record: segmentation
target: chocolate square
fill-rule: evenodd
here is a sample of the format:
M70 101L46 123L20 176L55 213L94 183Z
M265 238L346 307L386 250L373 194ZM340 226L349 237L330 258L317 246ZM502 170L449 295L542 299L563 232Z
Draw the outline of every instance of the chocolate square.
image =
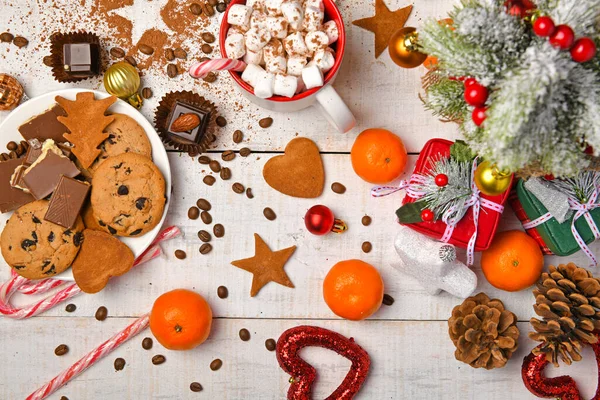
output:
M75 77L88 77L98 75L100 68L99 46L94 43L65 43L63 46L63 62L65 71L69 74Z
M72 228L80 214L90 189L90 184L70 178L63 175L60 180L50 200L47 212L46 213L44 219L55 224L62 226L68 229Z
M34 139L38 139L41 143L48 139L51 139L58 143L67 141L62 135L68 132L68 129L61 123L57 120L57 116L66 116L66 112L57 104L45 112L32 118L18 128L24 139L28 141Z
M23 205L31 202L35 200L32 195L11 186L11 178L15 172L16 169L21 166L22 159L11 159L6 161L0 162L0 213L3 213L15 210Z
M167 120L167 134L176 136L194 143L199 143L206 132L207 127L210 119L210 112L201 109L177 100ZM171 129L173 122L183 114L188 114L190 113L197 115L200 120L200 124L195 128L190 131L178 132L173 132Z
M37 199L43 199L49 195L54 191L63 175L73 178L79 175L80 171L73 162L66 157L58 155L52 151L48 151L45 157L38 159L36 164L32 165L23 176L23 181L33 196Z

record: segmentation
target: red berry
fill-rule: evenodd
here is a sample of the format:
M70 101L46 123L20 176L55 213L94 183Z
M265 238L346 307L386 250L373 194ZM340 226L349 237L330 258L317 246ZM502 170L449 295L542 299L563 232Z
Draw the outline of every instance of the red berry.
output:
M544 37L548 37L554 33L556 29L556 27L552 19L548 16L539 16L535 21L533 25L533 30L537 36Z
M421 211L421 218L423 221L430 222L434 220L434 215L432 211L428 209L425 209Z
M592 146L589 145L585 148L584 153L588 155L592 155L594 154L594 150Z
M525 16L526 11L522 5L516 4L514 5L512 5L509 10L509 14L515 16L522 18Z
M473 110L472 115L472 119L476 126L480 127L482 125L486 118L486 114L487 108L485 107L477 107Z
M478 82L477 81L475 78L469 77L464 82L464 86L467 87L468 87Z
M544 179L549 180L547 181L551 181L555 179L554 175L552 174L546 174L548 175L544 175Z
M465 88L464 97L465 101L470 105L476 107L480 107L484 105L488 97L489 93L487 88L478 83L474 83L469 86Z
M584 63L591 60L595 57L597 49L595 43L592 39L587 37L583 37L575 41L573 46L570 51L573 60L579 63Z
M435 182L437 186L442 187L446 186L448 183L448 176L444 174L439 174L435 176Z
M570 49L575 41L575 35L573 30L569 26L565 25L560 25L556 27L555 32L551 35L549 40L551 45L560 49L565 50Z

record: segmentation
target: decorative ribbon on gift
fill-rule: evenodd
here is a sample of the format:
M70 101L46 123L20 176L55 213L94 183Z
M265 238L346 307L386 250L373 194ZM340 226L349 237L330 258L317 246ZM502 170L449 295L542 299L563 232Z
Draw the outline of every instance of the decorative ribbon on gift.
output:
M477 158L473 160L471 178L471 197L462 205L466 209L472 207L473 211L474 232L469 240L467 248L467 265L473 265L474 259L475 245L478 233L478 224L481 207L500 213L504 211L504 206L484 198L481 198L480 192L473 179L474 174L477 167ZM413 174L410 179L401 181L397 187L389 186L380 186L374 187L371 191L372 197L383 197L397 192L405 189L408 196L417 199L421 198L425 193L412 185L424 184L427 178L426 176L419 174ZM440 240L447 243L450 239L458 222L462 219L463 213L458 213L456 207L451 207L442 214L442 220L446 225L446 229L443 236ZM460 219L457 215L461 215Z
M32 281L16 274L13 269L11 278L0 286L0 316L16 319L26 319L42 313L67 300L75 296L81 292L80 288L74 282L51 278L38 281ZM149 247L134 261L134 266L144 263L161 255L162 253L159 243L179 236L181 232L177 226L172 226L162 230ZM13 307L10 303L10 298L17 292L27 295L36 294L42 294L65 284L69 284L54 294L36 302L22 307Z

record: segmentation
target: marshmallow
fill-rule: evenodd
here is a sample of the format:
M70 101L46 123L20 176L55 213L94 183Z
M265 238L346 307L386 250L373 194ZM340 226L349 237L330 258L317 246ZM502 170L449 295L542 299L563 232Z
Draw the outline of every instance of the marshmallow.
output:
M281 9L283 1L284 0L265 0L266 9L269 15L276 16L282 15L282 11Z
M307 8L307 7L311 7L324 11L324 4L322 0L305 0L304 3L304 7Z
M259 11L254 11L251 16L250 21L250 27L253 28L255 27L263 29L267 29L266 21L268 16L264 13Z
M302 71L302 78L304 82L307 89L323 86L324 82L324 78L322 72L317 65L306 66Z
M263 62L263 50L257 51L259 52L254 52L250 50L247 49L245 54L243 58L243 61L247 64L261 65Z
M283 96L290 98L295 95L298 84L296 77L292 76L278 75L275 76L273 90L273 94Z
M287 53L289 57L308 55L308 50L305 43L303 36L300 32L296 32L289 35L284 39L283 44Z
M231 25L227 32L227 37L228 37L235 34L240 34L244 35L246 31L237 26Z
M338 40L339 36L339 30L336 22L332 20L325 22L322 27L323 31L327 35L329 40L328 44L330 45Z
M273 96L273 90L275 75L268 72L264 72L258 79L258 80L254 86L254 93L257 97L265 99L269 98Z
M327 47L329 39L325 33L321 31L313 31L306 34L305 39L305 43L308 49L311 53L316 52L323 49Z
M304 91L306 88L306 87L303 80L301 76L297 76L296 79L297 79L297 83L296 94L297 94Z
M254 9L255 10L264 10L265 6L265 0L247 0L245 5Z
M307 63L307 59L304 57L289 57L287 61L287 73L290 75L297 76L301 76L303 68L305 67Z
M263 68L257 65L253 64L248 64L241 76L242 80L254 87L255 87L261 77L266 73Z
M234 34L227 37L225 41L225 47L226 53L228 58L233 59L238 59L244 56L246 51L245 44L245 40L244 35L240 34Z
M302 25L302 29L307 32L316 31L320 28L323 22L324 16L324 11L312 6L305 7L304 18Z
M273 37L280 39L284 39L287 35L288 27L288 22L282 17L278 17L270 16L266 18L265 25Z
M287 67L287 59L283 56L277 56L273 57L269 57L265 59L266 69L269 72L277 74L285 74Z
M264 58L266 62L268 59L280 56L285 56L284 49L283 45L282 45L281 41L275 38L272 38L267 45L263 48L264 54Z
M245 42L246 48L252 51L256 52L263 49L267 43L271 40L271 34L267 29L255 27L249 30L246 34L246 38Z
M247 29L249 27L250 23L251 14L253 13L253 8L239 4L233 4L229 9L227 21L229 24L238 26L243 27Z
M316 64L324 74L325 73L330 70L334 66L335 62L335 58L332 52L327 49L323 49L325 50L320 50L315 53L314 60Z
M284 2L281 7L281 10L284 17L288 22L292 30L296 31L301 28L304 16L304 12L302 8L298 2L292 1Z

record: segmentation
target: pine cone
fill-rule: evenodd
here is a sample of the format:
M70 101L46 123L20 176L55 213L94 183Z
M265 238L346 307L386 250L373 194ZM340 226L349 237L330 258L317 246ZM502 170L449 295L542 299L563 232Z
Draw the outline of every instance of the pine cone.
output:
M533 291L536 301L534 308L535 313L544 319L531 318L531 323L536 332L530 332L529 337L534 340L542 342L542 346L534 348L533 353L538 354L545 353L548 361L558 367L558 358L569 365L574 361L581 360L581 350L584 344L595 344L599 339L593 334L593 330L600 330L600 279L594 278L590 272L570 262L568 265L550 266L548 273L543 273L540 280Z
M452 312L452 317L448 320L449 330L449 335L456 347L455 356L457 360L464 362L475 368L482 368L491 369L504 367L508 360L517 349L520 332L516 325L517 319L512 312L505 310L503 303L497 299L492 300L484 293L480 293L476 296L467 298L461 305L455 307Z

